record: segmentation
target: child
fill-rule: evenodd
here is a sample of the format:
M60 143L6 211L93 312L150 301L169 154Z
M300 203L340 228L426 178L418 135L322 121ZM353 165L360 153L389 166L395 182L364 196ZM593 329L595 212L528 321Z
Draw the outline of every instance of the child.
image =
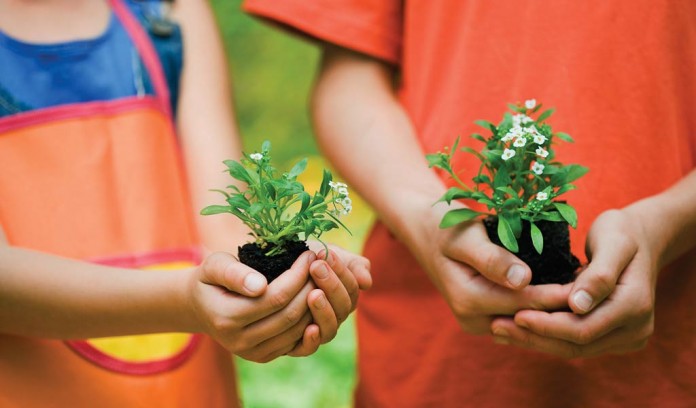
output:
M181 23L181 34L158 2L73 0L0 0L0 177L0 406L235 406L238 402L232 360L223 347L249 360L265 362L282 355L307 356L335 335L338 325L354 308L358 287L369 287L368 262L338 249L324 261L311 252L304 253L292 268L269 286L260 274L223 252L244 239L244 228L234 220L196 218L196 211L217 198L207 190L228 181L216 163L241 155L234 123L224 60L211 12L204 1L180 0L173 6L172 17Z
M357 405L367 407L549 407L696 406L696 272L696 147L693 97L696 93L696 2L529 0L451 0L429 1L373 0L246 0L246 10L319 39L324 52L313 98L313 115L320 144L337 168L375 208L379 218L364 248L377 271L373 289L363 298L357 322L359 341ZM574 253L581 253L585 237L589 263L573 284L528 286L532 272L520 259L491 243L479 221L454 229L437 228L447 205L433 205L446 190L446 179L429 170L423 155L440 151L458 136L474 133L473 120L497 118L507 102L517 103L533 98L558 109L553 123L573 135L577 143L557 147L558 158L590 167L568 199L578 211L578 229L573 231ZM478 165L474 159L458 163L460 178L475 177ZM462 144L478 149L477 141L462 137Z

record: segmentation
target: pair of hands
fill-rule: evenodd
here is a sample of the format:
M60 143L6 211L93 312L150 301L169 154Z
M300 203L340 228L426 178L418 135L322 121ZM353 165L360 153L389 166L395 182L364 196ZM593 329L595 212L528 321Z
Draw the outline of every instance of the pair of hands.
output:
M590 262L574 282L566 285L550 285L528 286L531 276L530 268L512 254L490 242L480 222L469 223L455 229L435 231L426 239L418 257L449 304L464 331L474 334L493 334L496 343L513 345L548 353L566 358L597 356L608 353L623 353L637 350L645 346L653 331L654 321L655 287L658 271L657 253L651 247L638 217L625 210L612 210L599 215L587 237L586 250ZM432 243L438 247L438 251L426 247ZM573 311L559 311L569 307Z
M229 254L219 252L211 255L194 271L189 280L190 306L201 326L201 331L206 333L236 355L254 362L267 362L283 355L306 356L314 353L320 345L333 339L340 325L356 307L359 290L368 289L371 285L368 259L332 246L327 259L323 250L316 254L310 250L302 254L289 270L268 285L263 275L239 262Z

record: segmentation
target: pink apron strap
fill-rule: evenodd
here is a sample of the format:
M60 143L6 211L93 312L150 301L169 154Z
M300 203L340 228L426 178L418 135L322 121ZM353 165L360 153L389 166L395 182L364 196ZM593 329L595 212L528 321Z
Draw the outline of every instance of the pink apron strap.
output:
M168 117L172 118L169 91L162 66L160 60L148 35L143 29L141 25L122 0L108 0L114 12L121 22L133 41L140 55L152 81L156 95Z

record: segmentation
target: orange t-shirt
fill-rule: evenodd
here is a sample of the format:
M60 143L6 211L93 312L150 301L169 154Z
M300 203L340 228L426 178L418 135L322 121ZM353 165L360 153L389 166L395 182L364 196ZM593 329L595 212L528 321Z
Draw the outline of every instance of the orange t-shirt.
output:
M456 136L478 131L472 121L480 118L498 122L507 103L533 98L558 109L551 121L555 130L569 132L577 143L556 146L560 161L587 165L591 172L576 183L579 188L565 196L579 213L579 227L572 232L573 252L581 255L588 229L599 213L663 191L693 169L696 162L696 114L693 101L696 96L696 2L689 0L658 1L494 0L284 0L246 0L245 10L318 38L373 56L400 68L399 98L415 127L424 152L435 152L451 144ZM392 238L384 226L377 223L367 242L365 252L372 261L375 286L362 297L358 319L359 341L359 385L355 396L358 407L509 407L618 407L639 406L696 407L696 252L692 251L661 273L657 290L656 327L647 347L635 353L569 361L534 352L494 344L489 336L473 337L461 332L448 306L404 246ZM456 167L464 169L463 179L470 178L479 167L462 153ZM471 147L480 148L479 141L463 138Z

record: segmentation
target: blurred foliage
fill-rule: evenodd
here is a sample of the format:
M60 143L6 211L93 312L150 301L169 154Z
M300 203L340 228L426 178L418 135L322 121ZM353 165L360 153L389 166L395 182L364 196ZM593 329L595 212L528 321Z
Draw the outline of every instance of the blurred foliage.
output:
M224 41L233 80L233 90L238 122L246 151L257 150L265 139L273 143L273 157L281 170L288 170L292 164L302 157L310 157L308 168L300 178L310 193L318 189L322 170L327 164L320 156L313 137L307 109L309 93L319 58L318 49L304 40L283 33L241 12L241 0L211 0ZM240 388L245 407L253 408L332 407L346 407L350 405L351 393L355 383L355 339L354 324L352 316L341 328L336 339L324 346L315 354L306 358L281 358L263 365L236 359L240 377ZM359 253L373 216L363 201L352 192L353 212L344 220L352 232L352 236L342 231L332 231L323 236L327 241Z

